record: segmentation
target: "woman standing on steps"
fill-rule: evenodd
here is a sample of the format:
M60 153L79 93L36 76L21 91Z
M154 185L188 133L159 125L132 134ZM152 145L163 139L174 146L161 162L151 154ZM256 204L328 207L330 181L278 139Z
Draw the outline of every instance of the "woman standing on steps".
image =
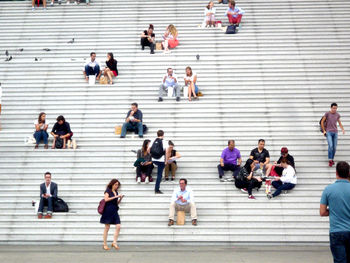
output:
M110 249L107 244L108 231L109 231L111 225L116 225L112 246L117 250L119 249L117 242L121 226L120 218L118 213L119 207L119 203L123 200L124 195L118 195L118 190L121 185L118 179L112 179L107 186L107 188L104 194L104 199L106 203L103 213L100 220L100 223L105 224L104 232L103 237L103 249L108 250Z
M104 76L109 79L109 84L112 85L113 83L112 78L113 80L113 76L117 77L118 75L117 62L118 61L114 59L113 53L108 53L107 56L106 66L104 70Z

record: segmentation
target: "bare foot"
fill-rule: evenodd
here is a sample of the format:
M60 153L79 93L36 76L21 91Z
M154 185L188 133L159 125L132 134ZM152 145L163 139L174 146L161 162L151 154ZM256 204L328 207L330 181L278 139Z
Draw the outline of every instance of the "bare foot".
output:
M52 145L51 149L55 149L55 145Z

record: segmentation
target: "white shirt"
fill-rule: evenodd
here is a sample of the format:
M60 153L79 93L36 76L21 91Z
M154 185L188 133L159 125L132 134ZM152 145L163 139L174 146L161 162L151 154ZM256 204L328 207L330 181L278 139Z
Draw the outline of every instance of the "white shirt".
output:
M210 13L213 13L210 15L214 15L216 12L216 8L214 7L211 9L209 9L205 8L205 14L204 12L205 16Z
M189 81L193 82L194 77L198 75L194 72L192 72L192 76L191 77L186 75L185 75L184 79L187 80L191 80Z
M171 200L171 202L175 202L180 205L186 205L190 203L194 203L194 197L192 189L188 186L187 185L184 191L183 190L182 192L180 187L176 187L173 192ZM185 202L181 202L183 201L179 200L178 199L179 196L183 196L183 198L187 201Z
M84 66L84 70L85 68L85 66L88 65L88 66L93 68L97 65L100 65L100 63L95 59L92 63L91 58L88 58L85 63Z
M166 143L164 139L162 141L163 146L164 154L161 158L157 159L156 159L152 157L152 161L165 162L166 149L167 147L166 148ZM151 147L152 147L155 140L154 140L150 142Z
M45 182L46 190L46 195L47 193L50 197L51 195L51 190L50 192L51 183L47 186Z
M40 130L43 130L45 125L49 125L49 122L45 122L45 124L42 123L41 125L40 123ZM38 121L38 119L37 119L35 120L34 121L34 125L35 125L39 124Z
M290 165L288 165L288 167L284 169L282 173L282 177L280 178L283 183L288 183L297 184L297 179L296 174L294 168Z
M171 79L167 73L163 78L164 79L165 77L165 80L163 84L167 87L171 87L175 86L175 85L177 82L177 78L175 74L172 74L172 77L175 79ZM176 78L176 83L175 81Z

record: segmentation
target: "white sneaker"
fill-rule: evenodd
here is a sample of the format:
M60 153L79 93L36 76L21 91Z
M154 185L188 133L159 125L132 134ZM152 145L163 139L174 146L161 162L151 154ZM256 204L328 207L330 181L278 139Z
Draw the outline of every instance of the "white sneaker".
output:
M77 147L77 143L75 139L74 138L72 143L73 149L76 149Z
M149 182L149 177L147 176L145 180L145 183L148 184Z
M137 184L140 184L141 182L141 177L138 177L137 180Z
M72 143L71 140L68 140L67 144L67 148L71 148L72 147Z
M75 0L74 4L77 5L77 2Z
M69 5L70 4L69 0L67 0L66 4Z
M53 6L54 4L55 3L51 2L50 6Z

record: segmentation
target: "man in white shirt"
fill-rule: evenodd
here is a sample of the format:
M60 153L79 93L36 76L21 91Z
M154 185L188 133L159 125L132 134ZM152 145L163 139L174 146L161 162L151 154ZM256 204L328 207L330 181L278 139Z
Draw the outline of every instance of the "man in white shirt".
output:
M102 72L100 69L100 64L96 59L96 54L95 52L91 52L90 54L90 58L86 60L86 62L84 66L84 70L83 73L87 82L89 81L89 76L91 75L95 75L97 80L99 80L100 77Z
M173 92L175 89L176 101L180 101L180 88L177 81L177 78L173 72L173 70L172 68L168 68L167 71L167 73L163 78L162 84L160 85L159 92L159 97L158 102L164 101L163 100L163 96L164 92L168 92L168 89L171 89Z
M45 219L50 219L52 218L53 206L54 198L57 198L57 184L51 181L51 174L50 172L46 172L44 176L45 178L45 182L40 185L40 202L38 212L38 219L41 219L43 215L43 210L45 205L49 206L48 207L47 212L47 216L46 214Z
M196 226L197 224L197 216L196 207L194 201L194 196L192 190L188 187L187 186L187 179L183 178L179 180L179 187L176 187L173 192L169 211L169 221L168 226L174 225L174 221L175 211L181 211L190 212L191 214L192 221L192 225Z

